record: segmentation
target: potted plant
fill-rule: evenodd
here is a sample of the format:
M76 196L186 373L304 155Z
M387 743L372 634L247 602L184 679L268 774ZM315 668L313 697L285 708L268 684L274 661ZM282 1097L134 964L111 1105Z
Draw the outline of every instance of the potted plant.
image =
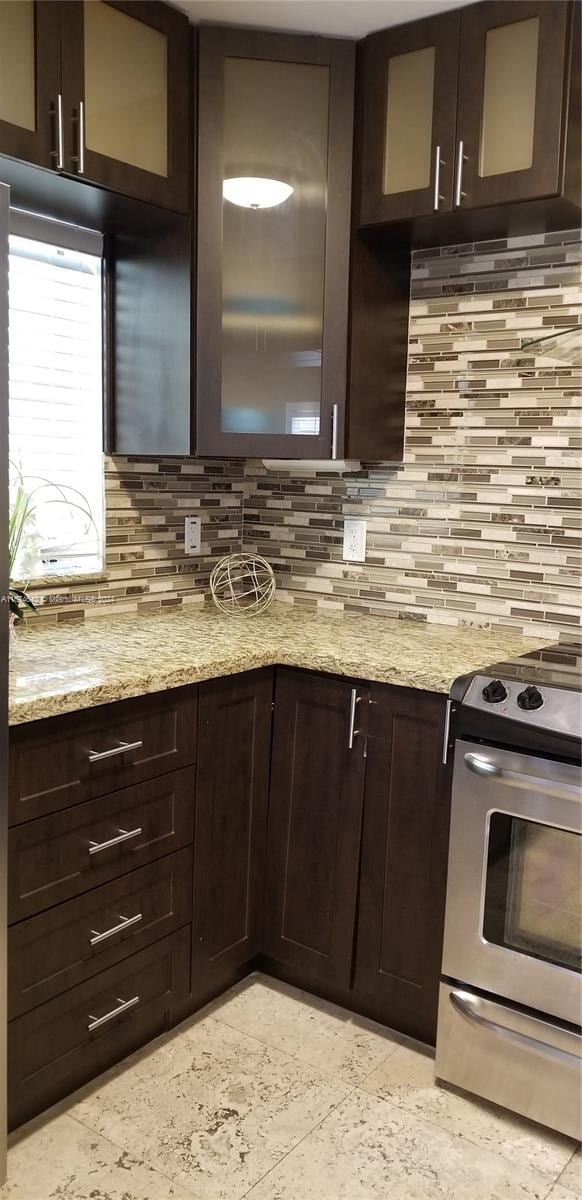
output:
M27 609L36 612L36 607L24 589L15 587L12 582L14 569L23 541L25 534L33 519L34 509L31 496L26 490L20 475L13 491L12 501L9 516L9 550L8 554L9 576L9 601L10 627L13 631L15 621L21 621Z

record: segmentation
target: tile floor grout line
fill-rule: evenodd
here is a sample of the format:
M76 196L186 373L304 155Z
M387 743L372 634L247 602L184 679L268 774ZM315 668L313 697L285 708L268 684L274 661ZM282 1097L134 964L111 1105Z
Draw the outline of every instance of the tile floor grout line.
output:
M354 1083L344 1079L340 1076L328 1071L321 1067L316 1067L307 1059L301 1058L297 1055L259 1037L255 1034L250 1034L245 1030L213 1014L212 1019L242 1035L253 1038L268 1049L276 1051L295 1061L320 1073L326 1079L334 1080L352 1089L360 1087L364 1081ZM365 1077L366 1079L384 1064L400 1046L398 1045L377 1063Z
M356 1085L353 1091L361 1091L369 1098L380 1100L405 1116L415 1117L453 1138L458 1139L461 1143L468 1144L482 1151L493 1155L514 1167L522 1166L514 1160L508 1158L502 1153L498 1151L473 1140L464 1134L455 1132L439 1124L430 1118L420 1113L416 1110L412 1111L377 1093L368 1091L360 1085ZM548 1176L535 1167L527 1167L526 1169L537 1175L544 1183L548 1183ZM557 1176L551 1179L550 1190L555 1186L570 1160L569 1158L567 1162L561 1169ZM548 1200L549 1193L544 1196L542 1200Z
M302 1136L296 1144L289 1150L263 1175L240 1197L240 1200L246 1200L247 1197L252 1196L252 1191L257 1187L291 1155L303 1142L324 1125L327 1120L358 1090L356 1086L350 1089L347 1095L331 1108L329 1112L306 1133ZM547 1200L547 1196L542 1199Z
M555 1181L555 1183L559 1183L565 1171L579 1151L581 1151L580 1160L580 1164L581 1172L582 1174L582 1147L579 1142L575 1147L570 1157L560 1172L559 1176ZM561 1185L564 1186L568 1185Z
M194 1192L191 1192L189 1187L177 1179L171 1177L154 1165L149 1159L119 1144L109 1136L87 1124L77 1116L68 1113L71 1119L85 1131L107 1143L122 1154L128 1154L143 1166L150 1169L173 1187L179 1187L194 1200L198 1200ZM239 1200L245 1200L242 1196Z

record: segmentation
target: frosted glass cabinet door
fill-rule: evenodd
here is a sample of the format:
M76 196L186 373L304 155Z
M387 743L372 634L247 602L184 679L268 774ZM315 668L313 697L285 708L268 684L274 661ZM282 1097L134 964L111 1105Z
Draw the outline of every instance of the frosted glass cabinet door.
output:
M362 166L360 224L368 224L428 214L451 209L456 105L456 81L459 27L459 14L450 13L371 35L364 44L363 59L364 100L361 126Z
M58 148L57 108L60 83L60 5L49 0L0 0L0 153L45 166L57 166Z
M347 309L353 46L319 39L201 29L200 38L198 317L197 359L198 381L198 452L305 458L331 458L333 445L340 454L340 427L346 383ZM338 407L334 440L332 426L334 404Z
M571 6L559 0L491 0L461 12L461 30L457 144L455 168L455 207L469 208L551 195L560 192L561 122L564 93L568 76L566 61L568 49Z
M71 0L63 7L66 32L63 48L63 70L65 82L65 114L67 133L67 169L116 190L172 207L185 207L188 172L188 56L189 30L187 18L167 5L137 0Z

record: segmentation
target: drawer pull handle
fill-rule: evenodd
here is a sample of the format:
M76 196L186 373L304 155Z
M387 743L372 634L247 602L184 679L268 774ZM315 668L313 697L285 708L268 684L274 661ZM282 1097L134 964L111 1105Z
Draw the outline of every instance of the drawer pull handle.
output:
M88 1032L92 1032L101 1027L114 1018L139 1004L140 1000L139 994L129 1000L125 1001L118 997L118 1006L114 1009L100 1017L96 1018L89 1014L89 1023L87 1027Z
M120 829L118 835L102 843L98 843L91 841L89 844L89 854L94 855L139 836L142 834L142 827L138 827L132 830L128 831Z
M90 945L95 946L100 944L117 934L138 924L142 919L142 913L139 913L130 918L123 917L120 913L120 922L116 925L104 931L99 933L93 930L91 932Z
M141 748L144 745L142 739L131 743L120 742L117 746L107 750L99 752L91 750L88 754L88 761L92 763L106 760L127 752Z

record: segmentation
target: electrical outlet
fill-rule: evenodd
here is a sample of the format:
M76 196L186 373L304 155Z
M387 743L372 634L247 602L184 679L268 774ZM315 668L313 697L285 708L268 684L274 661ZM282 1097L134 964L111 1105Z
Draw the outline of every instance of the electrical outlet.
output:
M366 554L366 532L367 528L365 520L354 518L345 518L344 523L343 552L343 557L345 561L357 562L365 562Z
M201 552L201 518L196 516L185 516L185 530L184 534L185 552L188 555L199 555Z

